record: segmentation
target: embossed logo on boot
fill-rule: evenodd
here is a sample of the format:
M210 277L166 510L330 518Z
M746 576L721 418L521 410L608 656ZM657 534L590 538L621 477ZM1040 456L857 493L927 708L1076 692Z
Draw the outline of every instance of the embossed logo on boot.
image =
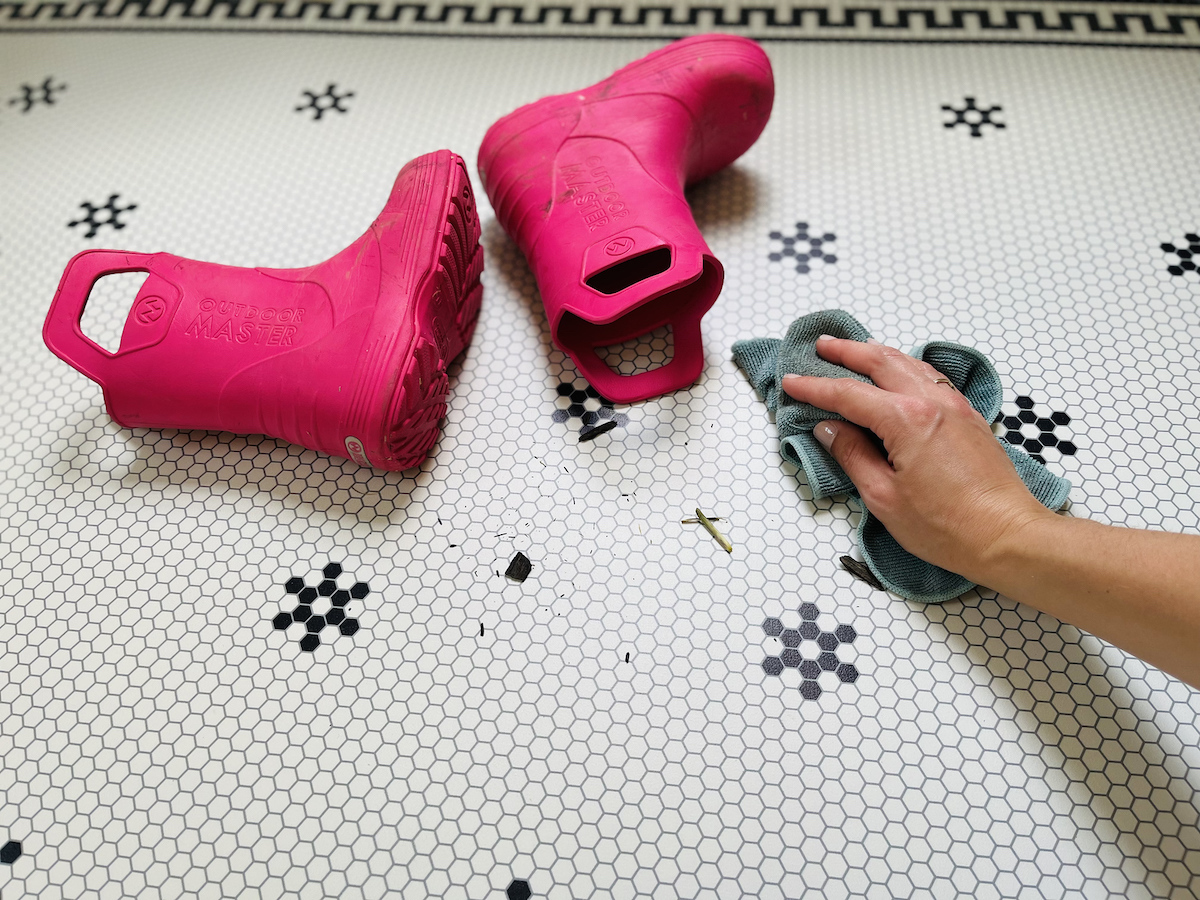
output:
M199 312L184 329L184 336L225 341L231 343L271 346L291 346L303 320L305 309L301 307L258 307L253 305L205 298L199 302Z
M166 308L165 301L159 296L148 296L140 299L135 315L135 319L139 324L148 325L158 321L164 313Z
M559 175L568 188L556 199L560 203L571 201L578 210L589 232L629 215L629 210L599 157L588 157L585 164L578 163L559 165Z
M631 238L625 237L618 237L609 242L605 247L605 253L611 256L619 256L627 253L634 247L634 242Z

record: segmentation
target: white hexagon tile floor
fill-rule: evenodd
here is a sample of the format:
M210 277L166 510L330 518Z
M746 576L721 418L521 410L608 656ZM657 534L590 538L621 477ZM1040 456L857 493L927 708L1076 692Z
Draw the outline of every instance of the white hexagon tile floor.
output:
M375 216L400 165L419 153L447 146L471 160L494 118L539 96L586 85L658 45L656 41L122 32L0 35L1 303L9 346L0 363L0 578L3 584L0 661L0 893L12 898L219 897L482 898L1196 897L1200 892L1200 694L1083 632L982 590L930 608L874 590L842 569L857 518L845 501L816 501L779 456L772 424L729 354L735 339L780 335L796 315L844 307L895 346L944 337L979 347L998 365L1007 393L998 432L1072 480L1071 514L1140 527L1196 531L1200 506L1200 201L1197 51L1141 48L766 42L777 77L777 107L762 140L738 163L690 192L700 226L726 269L726 289L704 322L707 367L694 388L628 407L607 402L552 345L529 268L480 195L487 265L479 330L454 375L442 439L420 470L388 475L265 437L120 429L107 417L100 389L45 350L39 328L66 260L88 246L157 251L237 265L296 266L323 260L351 242ZM94 295L86 326L100 341L117 336L130 291ZM669 334L609 352L629 372L667 358ZM720 518L732 555L687 519L697 506ZM504 574L518 551L533 564L523 583Z

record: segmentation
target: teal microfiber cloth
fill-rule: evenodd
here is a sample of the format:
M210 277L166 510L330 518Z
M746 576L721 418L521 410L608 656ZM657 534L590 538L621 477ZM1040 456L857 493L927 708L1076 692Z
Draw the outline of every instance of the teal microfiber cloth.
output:
M765 338L740 341L733 346L734 361L741 367L770 411L775 414L782 456L802 470L816 500L838 494L853 495L862 511L857 537L864 561L886 589L908 599L931 603L953 599L976 585L961 576L925 562L904 550L862 503L851 480L813 435L813 428L823 420L845 420L841 416L793 399L779 389L784 374L852 378L871 384L870 378L818 357L815 341L822 334L864 342L872 335L845 310L825 310L806 315L793 322L782 340ZM926 362L946 376L988 423L995 420L1003 400L999 375L988 359L976 350L952 342L936 341L919 345L909 354ZM1068 480L1054 475L1023 451L1001 440L1002 445L1028 489L1047 508L1058 509L1066 502L1071 486Z

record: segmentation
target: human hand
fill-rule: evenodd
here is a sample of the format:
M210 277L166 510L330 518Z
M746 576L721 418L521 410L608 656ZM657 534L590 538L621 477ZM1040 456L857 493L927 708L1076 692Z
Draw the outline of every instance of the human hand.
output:
M844 416L849 422L824 421L813 432L854 482L865 505L906 550L927 561L987 585L1006 548L1026 526L1053 513L1041 505L1027 489L987 423L934 367L876 342L866 343L823 336L816 344L819 356L872 378L873 386L856 380L786 375L781 388L793 398ZM870 429L884 444L885 456L862 428Z

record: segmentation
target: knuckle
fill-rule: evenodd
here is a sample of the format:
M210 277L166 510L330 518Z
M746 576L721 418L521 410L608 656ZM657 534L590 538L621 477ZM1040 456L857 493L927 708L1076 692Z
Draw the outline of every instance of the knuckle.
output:
M947 377L943 373L927 362L920 360L915 360L916 364L920 369L922 373L929 377L931 381L939 378L943 378Z
M863 500L868 509L879 518L886 518L889 512L894 508L895 502L894 492L884 479L864 479L862 483L856 485Z
M943 385L934 385L938 389L931 394L931 402L943 410L955 415L973 414L978 415L968 399L957 389L952 390Z
M830 448L831 453L839 463L843 464L843 468L851 468L861 454L861 450L846 429L843 427L838 429L838 433Z
M924 397L906 396L898 403L900 412L906 421L923 429L935 426L940 422L944 414L942 408L936 403Z
M983 420L984 417L973 407L968 399L960 393L956 392L951 399L951 406L954 411L960 415L969 415Z
M853 393L859 384L855 379L842 377L828 380L828 390L830 398L836 401L843 401Z
M878 352L880 358L884 361L890 364L899 364L912 358L907 356L904 352L896 348L885 345L879 345Z

